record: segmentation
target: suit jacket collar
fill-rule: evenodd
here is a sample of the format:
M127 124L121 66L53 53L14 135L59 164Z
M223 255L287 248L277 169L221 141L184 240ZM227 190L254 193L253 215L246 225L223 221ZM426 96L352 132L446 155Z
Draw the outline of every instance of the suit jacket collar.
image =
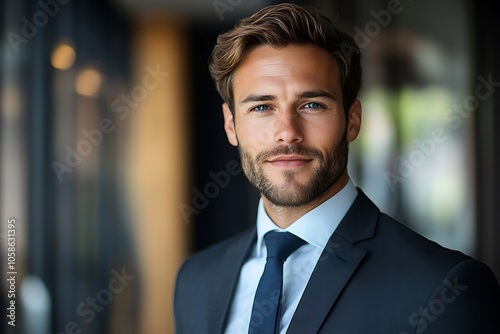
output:
M339 225L335 232L337 234L341 236L350 242L355 243L365 239L372 238L375 233L376 224L380 213L380 211L372 201L366 196L362 190L358 188L358 195L355 201Z
M355 245L359 241L374 237L376 225L380 211L366 196L359 188L358 196L348 212L330 239L321 256L314 270L289 326L287 333L317 333L328 314L334 305L338 297L365 256L367 251Z
M230 243L219 261L220 268L214 268L214 272L218 272L218 280L217 285L213 290L213 298L210 298L208 306L211 314L211 318L215 320L210 323L210 328L208 328L207 333L223 333L226 326L230 310L231 304L238 280L240 271L242 267L257 239L256 228L254 226L238 238L236 242ZM224 314L221 319L220 314Z

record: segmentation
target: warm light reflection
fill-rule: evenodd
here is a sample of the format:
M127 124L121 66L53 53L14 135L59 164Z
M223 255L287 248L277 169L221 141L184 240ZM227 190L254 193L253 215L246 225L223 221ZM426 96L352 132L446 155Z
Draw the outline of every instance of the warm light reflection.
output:
M51 57L51 62L52 66L56 68L61 70L65 70L71 68L74 63L76 56L75 49L74 51L73 47L66 43L62 43L55 47Z
M103 82L103 77L101 73L97 70L93 68L86 68L79 72L76 79L75 88L77 93L84 96L93 97L98 94Z
M17 118L21 112L22 108L22 104L23 98L22 93L17 85L12 84L10 85L5 85L2 90L0 94L0 103L2 116L4 116L6 120L11 120Z

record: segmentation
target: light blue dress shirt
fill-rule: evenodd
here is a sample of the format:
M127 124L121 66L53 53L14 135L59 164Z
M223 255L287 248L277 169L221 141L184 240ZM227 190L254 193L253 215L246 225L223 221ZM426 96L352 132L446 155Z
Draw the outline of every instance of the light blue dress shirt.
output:
M265 210L261 199L258 206L257 223L257 242L250 256L242 267L232 304L225 334L247 334L253 302L259 281L264 269L267 251L263 242L263 236L268 232L274 230L287 231L305 240L307 243L289 256L284 265L282 311L280 327L280 333L285 334L314 268L330 238L358 195L357 190L350 179L345 187L332 197L304 215L284 230L280 229L269 217Z

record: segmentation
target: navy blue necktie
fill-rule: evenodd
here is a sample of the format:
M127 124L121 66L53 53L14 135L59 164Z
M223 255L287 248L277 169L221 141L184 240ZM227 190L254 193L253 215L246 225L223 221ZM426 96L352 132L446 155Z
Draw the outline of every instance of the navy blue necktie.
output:
M267 250L267 261L262 275L257 288L252 310L248 334L274 334L279 332L279 320L283 275L283 263L293 252L305 243L305 241L288 232L269 232L264 237Z

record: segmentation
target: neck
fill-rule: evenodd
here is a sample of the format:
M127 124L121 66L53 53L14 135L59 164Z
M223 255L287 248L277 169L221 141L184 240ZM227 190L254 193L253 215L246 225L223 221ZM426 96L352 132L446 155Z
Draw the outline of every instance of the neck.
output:
M262 197L265 210L273 222L279 227L283 229L288 227L305 214L318 206L339 192L347 184L349 179L347 172L346 170L339 179L326 191L319 197L303 206L295 207L285 207L276 205L272 203L264 197Z

